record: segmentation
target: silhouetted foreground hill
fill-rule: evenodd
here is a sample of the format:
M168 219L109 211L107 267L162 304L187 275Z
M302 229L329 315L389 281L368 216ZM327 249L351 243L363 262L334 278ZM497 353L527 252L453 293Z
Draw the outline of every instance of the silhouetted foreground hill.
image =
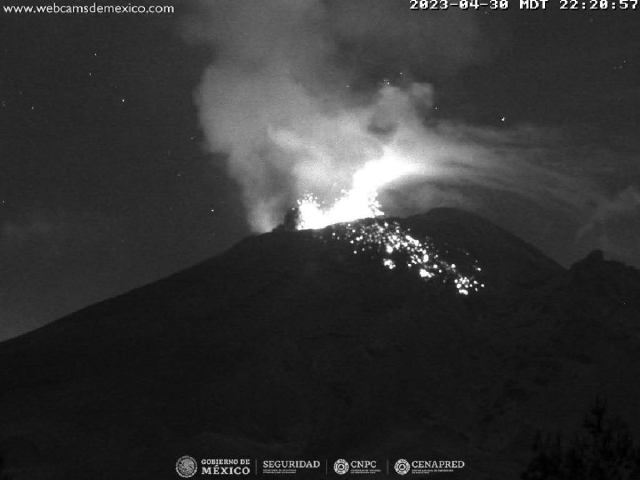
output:
M467 463L464 469L445 478L516 479L530 457L529 448L536 429L572 432L599 393L607 398L612 412L626 418L636 432L640 429L640 273L635 269L602 259L596 252L567 271L531 246L479 217L452 209L439 209L398 222L417 238L428 235L442 254L461 264L473 258L481 267L485 291L465 297L440 282L426 282L404 269L387 270L367 255L354 255L348 242L330 240L329 231L278 232L247 238L222 255L163 280L83 310L26 335L0 344L0 449L6 473L17 479L176 479L176 458L188 454L197 458L312 459L371 458L455 459Z

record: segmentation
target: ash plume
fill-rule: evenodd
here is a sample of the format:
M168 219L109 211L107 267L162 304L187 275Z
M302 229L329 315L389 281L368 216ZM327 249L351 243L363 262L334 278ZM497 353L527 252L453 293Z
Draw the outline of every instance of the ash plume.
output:
M439 120L433 116L434 90L424 79L449 75L488 57L489 47L472 14L440 11L438 16L416 15L403 4L382 0L370 1L272 0L268 2L219 0L192 4L192 14L182 20L186 40L211 45L215 61L208 67L194 96L210 151L226 154L229 174L241 185L249 223L254 231L268 231L280 222L285 211L301 196L310 193L330 202L344 189L351 189L354 175L369 161L382 159L398 166L390 181L378 178L380 192L391 214L412 213L437 205L454 205L478 210L478 198L469 196L465 188L484 188L514 194L544 208L554 208L578 219L597 202L599 195L589 182L557 168L547 156L559 144L554 132L525 125L510 130L482 128ZM393 75L394 81L385 80L386 75Z

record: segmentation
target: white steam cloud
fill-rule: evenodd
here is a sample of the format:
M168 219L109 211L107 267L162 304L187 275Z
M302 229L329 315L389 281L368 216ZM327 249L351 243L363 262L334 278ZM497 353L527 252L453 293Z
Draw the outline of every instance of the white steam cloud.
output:
M549 131L523 126L509 130L480 128L440 121L433 117L434 91L428 83L413 81L429 71L444 75L485 58L484 41L469 13L439 12L437 17L412 13L403 2L377 0L323 1L319 0L217 1L195 3L192 14L184 20L185 37L191 42L211 45L215 59L205 72L195 96L201 122L210 150L226 154L229 173L241 185L250 224L254 231L267 231L281 223L284 211L309 192L323 201L332 202L344 191L352 188L365 164L384 165L385 169L368 168L373 176L368 179L380 192L392 213L410 213L445 204L471 206L465 188L483 188L514 194L535 204L563 211L574 219L585 218L602 197L592 185L559 168L548 155L562 143ZM395 76L393 82L383 81L386 74Z

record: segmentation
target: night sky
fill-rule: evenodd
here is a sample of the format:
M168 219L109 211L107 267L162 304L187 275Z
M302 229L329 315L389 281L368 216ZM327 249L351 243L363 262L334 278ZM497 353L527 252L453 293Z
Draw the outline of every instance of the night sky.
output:
M206 69L217 61L217 49L185 37L185 17L198 12L197 4L175 2L175 14L63 15L0 13L0 339L20 334L85 306L158 279L220 253L251 232L241 188L227 168L224 155L208 148L194 97ZM384 81L399 82L400 72L434 87L433 120L496 132L527 127L553 132L553 141L543 140L545 152L557 150L560 159L553 159L554 169L596 184L606 201L593 205L593 215L578 223L526 207L505 195L481 196L494 210L480 212L537 246L566 266L594 248L606 248L610 256L640 266L635 240L640 234L640 10L607 12L560 11L555 5L545 11L520 11L514 1L508 11L457 12L473 24L481 41L463 60L447 47L449 31L443 32L442 45L420 60L420 43L413 43L411 55L395 57L384 46L341 39L336 43L343 66L352 60L358 71L351 87L365 96ZM393 1L403 15L436 17L442 12L409 12L409 1ZM357 12L342 10L338 22L359 24ZM381 1L367 3L371 16ZM541 149L527 142L517 149ZM363 49L378 49L371 59ZM2 0L2 6L24 4Z

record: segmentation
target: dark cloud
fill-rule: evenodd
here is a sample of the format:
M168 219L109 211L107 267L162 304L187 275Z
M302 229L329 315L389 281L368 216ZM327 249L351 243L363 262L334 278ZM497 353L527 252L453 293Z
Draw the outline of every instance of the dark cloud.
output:
M627 188L609 198L603 198L585 224L578 233L578 241L595 246L607 252L614 258L633 264L640 264L640 251L638 247L638 233L640 229L640 189L635 185Z
M451 10L432 12L411 10L408 3L382 0L363 0L347 1L332 0L325 3L327 28L331 37L340 47L340 63L345 70L355 73L359 79L373 76L396 76L400 71L418 78L422 81L445 77L457 72L464 67L485 62L495 53L498 43L487 30L482 30L474 13Z

